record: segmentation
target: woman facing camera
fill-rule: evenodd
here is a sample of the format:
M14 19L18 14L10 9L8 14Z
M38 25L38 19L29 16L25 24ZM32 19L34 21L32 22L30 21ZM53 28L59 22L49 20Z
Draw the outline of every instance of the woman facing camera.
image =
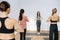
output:
M40 34L40 30L41 24L41 16L39 11L38 11L36 16L36 20L37 30L38 34Z
M28 19L24 14L24 9L21 9L19 15L19 21L18 21L20 25L21 25L24 30L24 32L21 32L20 35L20 40L26 40L25 36L26 38L26 22L30 21Z
M58 40L58 29L57 22L59 22L59 16L56 15L57 11L57 9L55 8L53 9L52 10L52 15L47 19L49 20L46 20L51 22L50 25L49 37L49 40Z
M15 36L14 31L14 29L15 31L14 26L16 26L16 28L20 28L21 31L23 29L19 26L21 25L18 25L18 23L14 18L10 18L8 15L10 12L10 4L8 2L4 1L3 0L0 4L0 14L1 12L0 19L0 40L15 40Z

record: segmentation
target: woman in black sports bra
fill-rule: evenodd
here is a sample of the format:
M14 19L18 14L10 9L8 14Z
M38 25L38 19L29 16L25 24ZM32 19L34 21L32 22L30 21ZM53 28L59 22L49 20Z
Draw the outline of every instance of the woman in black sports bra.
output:
M59 16L56 15L57 11L57 9L55 8L53 9L52 10L52 16L49 17L47 21L50 21L51 22L50 27L49 36L49 40L58 40L58 31L57 22L59 22Z
M10 11L10 4L8 2L4 1L3 0L0 4L0 14L1 12L0 19L0 40L15 40L14 27L15 26L18 31L18 27L19 29L20 30L22 31L22 29L16 20L13 18L8 17L8 15ZM19 32L20 32L20 31L19 30Z

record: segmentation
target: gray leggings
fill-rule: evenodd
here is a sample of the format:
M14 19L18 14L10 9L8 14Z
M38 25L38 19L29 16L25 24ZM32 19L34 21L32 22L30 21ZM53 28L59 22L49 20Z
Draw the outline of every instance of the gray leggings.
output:
M37 27L37 31L40 32L41 20L37 20L36 23Z

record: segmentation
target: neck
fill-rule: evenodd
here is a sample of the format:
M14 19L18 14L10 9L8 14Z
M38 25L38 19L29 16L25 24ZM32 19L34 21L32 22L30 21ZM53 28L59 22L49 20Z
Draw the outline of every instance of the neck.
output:
M1 16L0 17L8 17L8 16L7 12L2 12Z
M57 13L53 14L56 15L56 14Z
M56 13L55 13L51 16L56 16Z

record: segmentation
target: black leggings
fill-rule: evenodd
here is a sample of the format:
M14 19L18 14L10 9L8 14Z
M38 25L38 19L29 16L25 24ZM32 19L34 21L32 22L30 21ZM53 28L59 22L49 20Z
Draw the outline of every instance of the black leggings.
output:
M50 27L49 38L49 40L53 40L58 40L58 29L57 24L51 24ZM54 35L54 39L53 39L53 35Z
M37 20L36 23L37 27L37 31L40 32L41 20Z
M22 31L20 34L20 40L26 40L26 29L25 28L23 33Z

